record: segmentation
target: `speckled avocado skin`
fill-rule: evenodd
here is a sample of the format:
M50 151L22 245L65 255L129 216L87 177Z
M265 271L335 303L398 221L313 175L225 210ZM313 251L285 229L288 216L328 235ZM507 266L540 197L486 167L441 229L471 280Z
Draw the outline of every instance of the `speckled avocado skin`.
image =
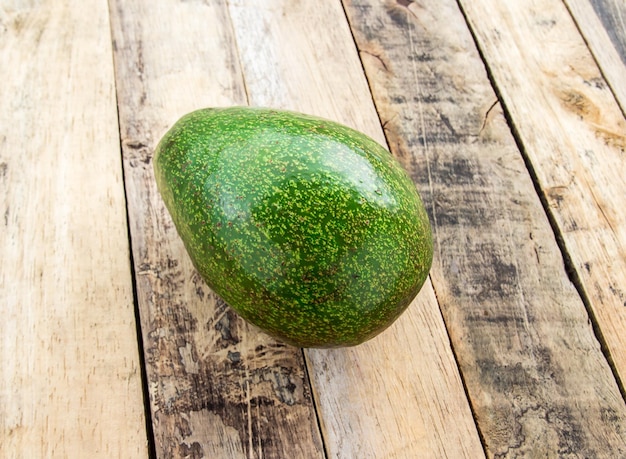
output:
M399 164L385 149L364 134L328 120L292 112L248 107L205 108L184 116L164 135L155 152L154 167L158 188L195 266L208 285L245 319L285 342L302 347L333 347L355 345L373 337L389 326L405 309L425 282L432 262L432 240L429 220L413 183Z

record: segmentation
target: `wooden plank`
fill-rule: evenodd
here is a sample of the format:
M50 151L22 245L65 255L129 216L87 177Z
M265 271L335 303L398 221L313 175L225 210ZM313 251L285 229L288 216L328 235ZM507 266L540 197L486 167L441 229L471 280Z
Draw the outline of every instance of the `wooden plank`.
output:
M323 450L301 349L284 346L247 325L209 290L194 270L156 189L151 162L152 153L160 137L182 114L206 106L246 105L246 96L225 1L183 2L172 0L156 2L146 0L133 2L111 1L119 108L133 249L157 455L163 457L259 458L264 457L322 457Z
M622 0L564 0L576 22L579 30L584 37L600 68L604 77L611 88L621 107L622 112L626 114L626 86L623 81L626 74L626 3Z
M622 61L626 63L626 5L622 2L615 0L589 0L603 25Z
M435 261L431 276L489 457L617 457L626 454L626 407L591 327L584 304L569 281L554 234L486 74L485 69L456 1L381 2L373 0L344 0L344 4L391 150L412 174L429 209L434 226Z
M353 348L329 350L307 350L306 355L328 456L335 458L412 457L482 457L483 453L434 294L428 282L418 298L392 327L373 340ZM384 144L385 140L341 5L339 1L295 2L288 0L229 1L234 27L251 104L293 109L331 118L366 132Z
M107 6L105 0L0 1L0 202L3 228L0 232L0 299L3 315L0 325L0 455L4 457L142 457L148 454L132 288L113 75Z
M559 230L579 283L623 386L626 376L626 215L623 211L626 206L626 121L564 5L558 0L530 0L512 3L484 0L462 4L519 136L555 223Z

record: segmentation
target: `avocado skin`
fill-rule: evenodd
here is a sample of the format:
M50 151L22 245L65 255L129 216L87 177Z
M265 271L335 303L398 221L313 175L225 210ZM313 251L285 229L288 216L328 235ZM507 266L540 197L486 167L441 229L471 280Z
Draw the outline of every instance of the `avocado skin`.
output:
M401 166L384 148L362 133L328 120L288 111L246 107L201 109L184 116L165 134L154 152L154 168L158 188L195 267L208 285L245 319L271 335L298 347L335 347L356 345L374 337L390 325L406 308L425 282L432 262L433 245L429 220L413 183Z

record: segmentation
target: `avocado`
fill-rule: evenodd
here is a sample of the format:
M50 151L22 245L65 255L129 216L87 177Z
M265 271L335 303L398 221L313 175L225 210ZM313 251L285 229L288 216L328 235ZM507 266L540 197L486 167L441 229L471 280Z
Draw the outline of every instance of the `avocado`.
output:
M195 267L209 287L245 319L274 337L299 347L335 347L356 345L375 336L386 328L406 309L426 280L432 261L432 236L427 214L411 179L389 152L364 134L329 120L289 111L247 107L201 109L185 115L162 138L154 153L154 168L158 189Z

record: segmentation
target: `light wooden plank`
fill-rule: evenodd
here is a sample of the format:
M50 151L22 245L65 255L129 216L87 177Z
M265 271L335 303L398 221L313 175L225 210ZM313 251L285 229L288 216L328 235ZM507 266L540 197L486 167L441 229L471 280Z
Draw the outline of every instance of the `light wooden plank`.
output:
M119 108L133 248L157 456L165 458L181 457L240 458L283 457L323 457L323 449L301 350L283 345L247 325L209 290L194 270L156 189L151 160L156 143L169 127L184 113L207 106L246 105L246 96L225 1L183 2L172 0L156 2L146 0L133 2L111 1Z
M52 457L146 457L147 446L129 256L107 4L105 0L0 1L0 215L3 228L0 232L0 302L3 314L0 323L0 456L13 458Z
M475 44L455 1L390 3L373 0L345 0L346 9L392 153L401 159L418 184L434 222L435 256L432 279L489 457L553 457L577 454L588 457L610 457L625 454L626 409L611 371L590 326L584 304L570 282L551 227L489 81Z
M594 56L605 78L615 95L623 111L626 115L626 4L623 0L564 0L576 22L578 27Z
M564 4L556 0L528 0L521 2L482 1L462 3L514 125L518 133L548 205L550 213L557 224L566 249L622 384L626 381L626 215L623 211L626 206L626 122L611 92L608 88Z
M481 458L483 452L472 417L431 285L427 283L417 299L393 326L375 339L353 348L329 350L307 350L306 354L328 455L333 458L454 457ZM277 107L307 112L340 121L365 132L384 144L385 140L340 1L296 2L285 0L233 1L229 3L251 104Z

